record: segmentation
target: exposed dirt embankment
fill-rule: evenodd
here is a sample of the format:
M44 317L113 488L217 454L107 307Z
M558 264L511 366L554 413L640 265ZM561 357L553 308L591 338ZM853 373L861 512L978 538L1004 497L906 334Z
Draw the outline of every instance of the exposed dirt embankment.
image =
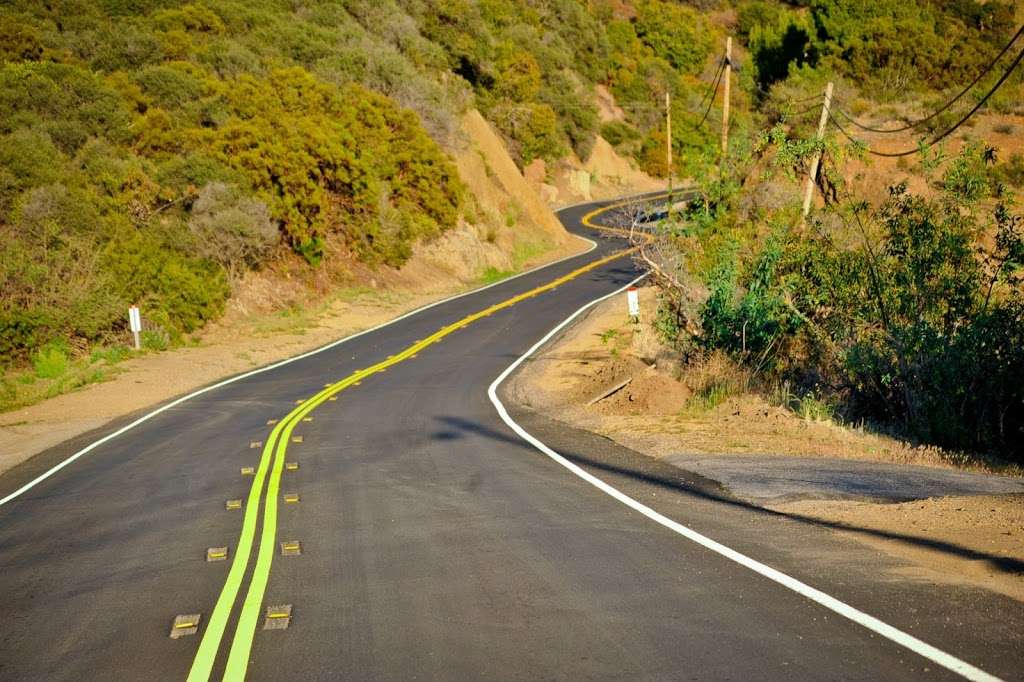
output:
M566 232L553 212L533 191L490 126L475 110L463 118L464 147L452 152L478 213L431 243L421 245L403 268L370 268L337 251L331 254L332 263L312 272L305 266L289 267L287 263L262 273L251 274L239 284L224 318L204 330L194 346L134 358L117 365L113 379L0 415L0 473L53 445L100 426L117 417L154 405L225 377L289 357L381 323L424 304L478 286L490 271L500 276L585 250L589 245Z
M566 423L600 433L632 449L686 468L689 461L704 476L738 484L734 493L778 511L817 520L905 560L900 578L974 584L1024 600L1024 494L988 494L984 491L1024 490L1023 480L960 470L939 452L914 447L888 437L800 415L741 388L721 359L683 369L679 357L661 345L650 323L657 307L654 288L641 288L642 323L630 323L624 294L597 306L526 365L508 388L518 402ZM873 499L928 498L882 505ZM891 490L905 480L906 490Z
M547 164L541 160L536 160L525 169L524 174L531 187L550 206L565 205L582 201L609 199L629 194L665 190L666 182L662 179L651 177L639 169L634 161L619 154L609 142L598 134L590 153L584 161L573 153L553 164ZM604 86L597 86L594 99L601 122L624 121L624 112L618 107L612 94Z

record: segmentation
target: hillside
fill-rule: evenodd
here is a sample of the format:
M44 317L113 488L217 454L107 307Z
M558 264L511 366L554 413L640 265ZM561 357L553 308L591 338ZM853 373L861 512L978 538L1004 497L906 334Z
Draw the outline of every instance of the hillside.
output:
M542 204L656 187L665 176L698 183L706 194L665 230L657 254L667 268L662 327L668 341L693 352L726 351L769 385L826 403L842 419L875 421L929 442L970 449L1000 450L1013 440L1017 397L1007 387L955 415L929 416L951 384L977 388L970 366L988 363L999 377L1018 370L992 358L967 361L957 378L924 379L925 357L958 355L948 341L983 320L1016 339L1019 225L1011 198L1024 182L1024 159L1016 145L1023 77L1009 67L1022 7L1010 2L694 0L453 0L186 2L171 0L33 3L17 0L0 8L0 361L18 377L4 379L10 403L19 383L60 375L71 359L123 355L126 305L139 302L146 312L145 344L156 349L186 342L215 319L302 306L338 288L391 281L398 270L463 280L498 278L565 239ZM888 265L892 297L878 295L870 261L879 250L931 215L957 249L923 253L915 275L894 255ZM798 229L801 179L817 152L825 156L813 220ZM728 154L720 153L725 37L733 36ZM835 82L833 119L823 140L813 138L825 82ZM902 290L915 277L931 280L951 268L967 279L919 291ZM665 96L670 99L672 168L666 166ZM985 96L984 105L938 144L930 145ZM943 423L978 422L961 433L944 433ZM901 159L878 158L877 151L909 150ZM926 338L890 343L927 326ZM829 272L810 272L806 262L831 263ZM976 259L963 256L975 244L987 250Z
M486 215L466 187L464 115L476 106L498 130L521 169L536 159L555 161L572 152L586 158L599 130L592 85L608 78L612 50L598 12L572 0L537 9L526 3L316 2L6 3L0 14L0 136L0 229L4 235L0 264L5 293L0 310L0 359L7 364L24 362L46 347L57 356L120 338L127 303L141 303L147 312L150 346L171 344L220 316L245 272L264 269L298 254L312 272L350 258L371 267L403 265L419 244L467 222L486 232L517 217ZM653 50L634 36L626 48ZM691 70L706 57L703 48L690 59Z

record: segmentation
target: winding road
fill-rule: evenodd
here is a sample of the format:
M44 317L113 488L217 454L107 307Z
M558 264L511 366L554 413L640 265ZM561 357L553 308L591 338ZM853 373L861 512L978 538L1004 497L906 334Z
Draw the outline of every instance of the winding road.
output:
M587 253L435 305L299 358L208 389L153 413L138 414L38 456L0 478L0 680L273 680L678 679L769 680L1024 679L1024 604L983 590L893 577L891 559L800 518L771 513L737 500L712 481L548 419L510 401L498 379L578 310L623 288L640 276L619 239L588 230L584 218L603 206L595 203L559 212L566 228L597 240ZM87 445L115 433L71 461Z

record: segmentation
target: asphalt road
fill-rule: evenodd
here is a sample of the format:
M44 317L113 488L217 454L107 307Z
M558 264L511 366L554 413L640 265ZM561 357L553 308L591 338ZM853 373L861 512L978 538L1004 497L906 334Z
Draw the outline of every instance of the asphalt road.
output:
M959 679L937 664L646 518L573 474L518 437L498 415L486 392L492 380L577 308L626 284L639 274L623 257L481 319L346 389L297 424L285 458L300 469L281 473L279 493L298 493L298 504L280 504L275 527L257 526L256 544L268 533L275 549L262 606L291 604L289 628L264 630L262 614L244 658L252 680L576 679ZM443 327L579 268L623 247L615 240L601 239L592 252L430 309L312 356L216 389L174 407L94 450L0 508L0 680L185 680L235 561L245 510L225 510L225 499L247 499L253 479L239 469L259 465L270 419L281 419L325 386L393 356ZM1024 604L985 591L891 577L889 560L803 520L765 512L730 496L712 482L509 404L513 419L568 459L659 512L1003 679L1022 679L1024 668ZM1 498L102 433L50 450L0 478ZM221 679L254 571L255 547L213 662L212 678ZM174 639L168 636L176 614L203 614L197 634ZM587 206L562 211L563 222L576 232ZM300 540L301 556L281 556L278 541ZM228 561L206 562L206 548L228 546ZM996 570L1020 571L1023 567L978 555Z

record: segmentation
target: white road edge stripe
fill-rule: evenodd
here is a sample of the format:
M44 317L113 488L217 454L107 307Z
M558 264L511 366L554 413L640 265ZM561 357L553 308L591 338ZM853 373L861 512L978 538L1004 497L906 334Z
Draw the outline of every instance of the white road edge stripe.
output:
M121 428L95 441L76 452L0 500L0 507L7 504L96 448L166 411L186 401L224 386L258 374L263 373L322 352L364 335L374 332L434 307L489 289L592 252L598 245L596 241L577 235L573 235L590 244L587 250L539 266L496 282L445 298L417 308L391 320L298 355L227 379L185 395L142 416ZM575 204L558 209L557 213L584 204Z
M497 394L498 387L521 365L553 337L588 309L616 295L645 278L646 273L619 289L586 304L558 325L501 373L488 389L488 396L502 419L513 431L545 455L608 495L664 527L787 588L955 673L975 682L1001 682L998 678L979 669L827 594L775 569L715 541L659 513L625 494L557 453L527 431L511 418Z

